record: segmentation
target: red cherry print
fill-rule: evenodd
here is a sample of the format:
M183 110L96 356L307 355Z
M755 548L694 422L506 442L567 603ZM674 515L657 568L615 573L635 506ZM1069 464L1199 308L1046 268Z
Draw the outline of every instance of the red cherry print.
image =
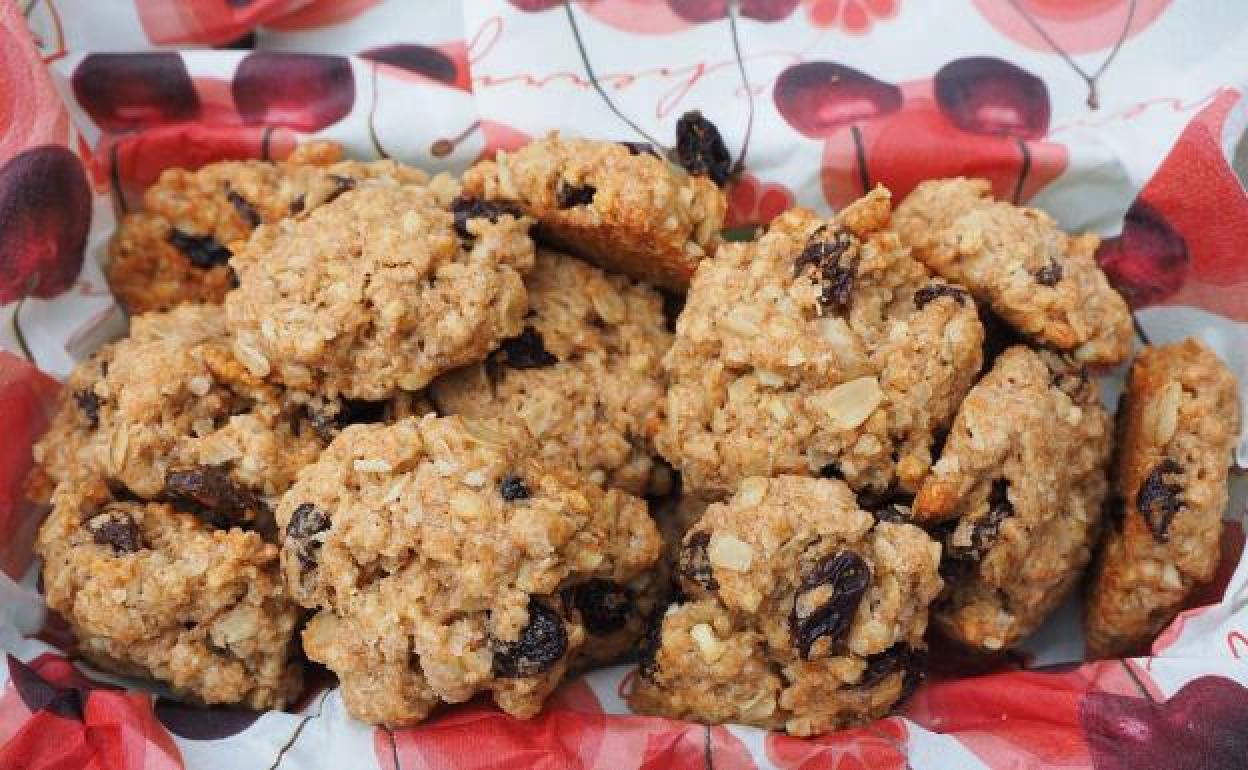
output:
M355 97L355 85L350 62L342 56L272 52L253 52L243 59L235 73L232 83L232 91L238 111L246 123L286 126L304 132L318 131L341 120L351 111Z
M265 27L282 31L292 31L333 26L347 22L357 17L366 11L380 4L383 0L313 0L293 12L267 21Z
M741 0L740 11L742 16L763 22L775 22L788 18L799 5L800 0Z
M174 52L147 53L104 53L87 55L77 66L70 81L76 100L100 127L109 131L121 131L150 126L197 119L199 112L199 101L182 57Z
M997 0L972 0L977 9L991 25L1017 43L1037 51L1051 52L1052 44L1045 40L1045 34L1068 54L1081 54L1111 48L1123 33L1129 10L1131 18L1126 40L1152 25L1174 0L1134 0L1134 8L1130 8L1133 0L1014 0L1008 3Z
M219 740L231 737L245 731L260 718L262 712L215 707L190 706L162 698L158 698L153 709L155 716L164 727L177 736L192 740Z
M990 57L972 57L953 61L941 68L935 75L934 94L941 109L955 126L969 133L1012 136L1033 139L1044 136L1049 131L1050 105L1047 88L1041 79L1006 61Z
M896 717L877 721L866 727L838 731L808 739L795 738L781 734L769 734L765 740L767 757L781 770L821 770L825 768L872 770L904 770L909 767L905 752L907 729L904 722Z
M32 465L31 446L44 431L54 409L58 383L18 356L0 350L0 435L5 437L0 443L0 570L17 580L21 578L32 561L31 547L39 517L34 505L27 500L24 490L24 480Z
M563 5L563 0L507 0L510 4L519 10L532 13L544 11L559 6Z
M823 138L846 126L894 112L902 106L902 94L898 87L839 63L822 61L814 61L795 65L782 72L775 82L773 98L780 113L793 128L810 138Z
M466 51L462 43L457 42L443 47L434 47L417 44L398 44L371 49L358 53L359 58L377 62L393 72L407 73L466 91L472 91Z
M91 193L85 172L78 157L61 145L45 145L27 150L9 159L0 170L0 305L25 296L49 298L68 290L82 267L84 247L91 217Z
M727 14L728 0L667 0L670 7L681 18L691 22L706 22L724 18Z
M1135 309L1162 302L1177 293L1186 281L1191 265L1191 261L1186 242L1152 206L1141 200L1136 200L1127 212L1121 235L1104 240L1098 251L1097 258L1110 281Z

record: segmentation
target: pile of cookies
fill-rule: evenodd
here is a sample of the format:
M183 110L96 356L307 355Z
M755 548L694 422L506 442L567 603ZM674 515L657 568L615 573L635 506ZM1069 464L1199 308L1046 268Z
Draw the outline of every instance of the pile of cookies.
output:
M1139 353L1115 430L1088 369L1126 361L1134 334L1128 308L1095 263L1096 237L1065 235L1045 213L994 200L983 180L927 181L897 206L880 187L829 219L802 208L784 213L749 241L721 242L730 158L713 126L694 113L680 120L676 150L552 135L473 167L460 180L388 162L345 162L335 144L312 141L283 162L239 161L165 172L114 238L108 275L132 317L130 336L101 349L70 376L27 489L52 509L37 538L47 602L75 631L80 656L110 671L156 679L190 701L282 709L298 697L306 660L331 669L353 716L389 726L417 724L439 706L487 693L506 713L531 718L568 672L638 659L630 703L643 713L815 734L887 715L923 678L928 627L986 655L1019 645L1090 572L1086 625L1092 655L1124 654L1148 642L1216 567L1229 455L1239 424L1235 379L1210 350L1191 340Z

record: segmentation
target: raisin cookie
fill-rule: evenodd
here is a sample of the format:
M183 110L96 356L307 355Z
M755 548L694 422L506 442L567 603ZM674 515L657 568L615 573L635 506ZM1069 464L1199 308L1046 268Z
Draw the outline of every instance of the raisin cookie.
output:
M534 245L527 233L531 221L508 213L461 217L458 228L456 216L427 188L389 184L368 180L302 218L260 226L232 260L241 286L226 297L225 311L238 359L257 377L269 377L291 387L355 399L382 400L401 390L415 391L446 371L482 359L503 340L521 333L528 302L522 277L534 264Z
M933 611L935 622L949 636L973 647L994 651L1014 646L1036 628L1076 585L1099 532L1102 508L1108 490L1107 469L1111 447L1111 420L1100 403L1097 386L1078 365L1054 353L1017 346L1005 351L962 403L944 449L916 496L911 515L916 522L936 526L945 543L943 571L950 589Z
M660 363L671 343L671 334L666 330L661 297L655 290L621 276L608 274L575 258L539 250L536 269L525 278L531 310L520 335L504 341L500 350L482 362L441 377L430 390L441 412L476 418L519 418L539 442L541 459L550 463L575 468L597 484L611 486L636 495L665 493L670 485L670 471L655 459L651 441L660 423L665 386Z
M233 358L219 306L182 305L169 312L142 315L132 319L131 336L103 348L71 374L62 393L59 408L46 435L34 447L37 468L28 486L37 498L45 498L55 484L99 476L141 498L174 502L193 509L215 524L252 524L268 509L265 501L281 495L293 482L297 471L315 458L328 441L306 412L309 398L262 383Z
M640 712L709 723L734 722L808 736L881 718L919 682L929 604L941 590L939 545L920 529L907 523L880 521L858 507L851 489L837 480L784 476L772 479L747 478L730 502L711 505L684 539L679 573L685 596L655 618L629 704Z
M299 694L302 674L295 655L300 609L286 597L279 570L279 550L252 531L211 529L201 518L166 504L117 499L99 479L59 486L53 497L53 509L37 536L36 551L42 558L44 594L49 607L63 616L77 637L77 652L99 667L122 674L152 678L169 685L176 694L206 704L236 704L255 709L281 709Z
M258 225L300 215L340 195L364 179L383 178L404 184L423 184L429 181L423 172L389 160L373 162L340 161L341 147L332 142L316 141L298 147L287 161L275 162L256 160L215 162L196 170L167 169L144 195L143 210L124 216L109 249L108 281L119 300L132 314L165 309L184 302L220 303L234 281L229 265L237 241L245 240Z
M1094 259L1099 240L1094 234L1071 236L1061 231L1049 215L1037 209L1020 207L992 199L990 182L982 179L956 178L921 182L898 208L893 222L903 242L912 248L915 256L942 277L968 287L979 301L1038 344L1072 353L1079 362L1096 365L1116 364L1125 360L1131 351L1132 325L1126 301L1113 289Z
M603 596L637 577L657 559L660 540L643 501L615 490L604 491L571 473L534 462L534 443L522 429L507 423L427 416L407 419L390 426L352 426L345 429L284 497L275 514L285 537L281 559L287 586L302 606L318 610L302 635L306 655L337 673L348 711L363 721L396 726L421 722L439 702L460 702L487 691L505 712L525 719L536 714L580 648L590 643L594 631L611 632L615 623L616 599Z
M1142 350L1134 363L1119 415L1115 489L1123 507L1101 550L1085 610L1088 651L1094 657L1120 656L1140 651L1172 619L1194 589L1211 578L1219 561L1222 518L1228 500L1227 467L1239 433L1240 411L1235 377L1208 347L1191 338L1178 343Z
M880 187L827 222L799 208L779 216L756 242L725 244L699 267L676 327L675 341L663 364L670 378L664 425L656 440L660 453L682 472L687 491L707 499L724 499L745 476L826 475L843 478L856 490L884 491L896 485L913 492L928 469L936 436L945 429L981 366L983 329L969 295L957 286L932 280L887 228L890 212L889 192Z
M541 237L558 249L581 256L609 269L673 290L684 291L699 261L716 250L726 210L725 197L708 176L694 175L659 157L649 146L563 137L555 132L512 153L499 151L493 161L482 162L464 174L464 193L472 198L516 204L539 220Z

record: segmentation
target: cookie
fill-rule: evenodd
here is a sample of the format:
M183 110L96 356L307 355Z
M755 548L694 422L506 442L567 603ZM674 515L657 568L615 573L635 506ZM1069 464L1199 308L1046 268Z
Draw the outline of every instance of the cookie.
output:
M316 141L300 146L287 161L221 161L193 170L177 168L166 170L144 196L142 210L124 216L109 247L108 280L117 298L132 314L166 309L181 303L220 303L235 281L229 265L238 241L245 240L258 225L303 215L366 179L386 179L405 184L423 184L429 181L425 173L390 160L373 162L340 161L341 147L333 142Z
M916 522L937 527L944 541L944 571L949 591L933 611L934 621L947 635L967 645L989 651L1012 647L1033 631L1076 585L1097 537L1108 487L1107 470L1111 445L1110 418L1101 405L1096 384L1078 364L1056 354L1015 346L1001 354L985 377L973 387L962 404L942 452L916 496L911 515Z
M660 362L671 343L671 334L666 330L661 297L655 290L621 276L610 274L574 258L540 249L535 269L524 279L531 307L521 334L506 341L486 360L438 378L430 392L442 412L476 418L519 419L538 441L540 458L550 464L575 468L596 484L611 486L636 495L665 493L670 485L670 470L655 460L652 439L660 423L665 384Z
M278 568L278 549L255 533L211 528L199 517L166 504L117 499L100 479L61 485L53 497L53 510L41 529L34 549L43 559L42 577L47 605L65 618L77 639L77 653L98 667L124 675L147 677L168 685L176 695L205 704L233 704L255 709L282 709L299 694L302 677L295 640L300 610L286 597Z
M531 221L502 212L459 220L428 188L395 185L376 180L363 183L300 219L261 225L231 261L241 285L225 299L225 314L234 338L234 352L252 374L296 388L354 399L383 400L402 390L418 391L439 374L482 359L505 339L521 334L528 300L521 276L534 266L534 246L527 233Z
M656 440L659 451L682 474L687 491L707 499L723 499L747 476L828 475L844 479L856 490L916 489L929 467L936 438L946 427L981 366L983 333L973 302L962 288L933 279L887 229L890 207L888 191L878 188L827 222L805 209L793 209L774 220L766 233L752 243L727 243L700 265L677 324L674 343L663 363L670 379L664 425Z
M281 390L254 378L232 355L219 306L182 305L169 312L134 317L130 336L100 350L70 375L47 434L35 445L36 477L47 480L29 486L49 490L54 484L98 476L142 499L172 501L194 510L211 523L261 526L270 501L281 495L294 480L297 471L315 458L329 439L308 414L309 396Z
M708 176L691 174L658 156L650 146L564 137L554 132L513 152L498 152L494 160L476 164L463 178L464 194L470 198L515 204L539 220L541 237L555 248L588 259L605 268L672 290L684 291L699 262L716 249L726 210L725 197Z
M1121 506L1100 552L1085 609L1085 625L1089 654L1094 657L1123 656L1141 651L1174 617L1194 589L1211 579L1219 563L1222 517L1228 503L1227 468L1241 428L1236 379L1214 352L1197 340L1190 338L1170 345L1144 348L1135 360L1120 409L1114 484Z
M656 617L629 702L639 712L715 724L728 722L784 730L793 735L808 736L881 718L914 688L921 677L928 606L942 589L938 569L941 547L920 529L907 523L882 521L859 509L852 491L840 481L784 476L772 479L748 478L729 502L712 504L684 538L679 572L685 596Z
M900 237L918 259L945 279L966 286L977 299L1035 343L1072 354L1082 364L1105 365L1123 362L1131 351L1132 325L1126 302L1110 285L1094 258L1100 240L1093 234L1071 236L1061 231L1053 219L1043 211L993 200L989 181L982 179L954 178L921 182L897 209L893 222Z
M567 471L536 463L534 440L508 423L427 416L403 420L391 426L351 426L344 430L283 498L275 513L283 535L282 568L290 593L304 606L318 611L302 634L305 653L338 674L348 712L362 721L397 726L421 722L439 702L460 702L487 692L505 712L524 719L535 715L581 648L614 628L619 603L602 595L601 588L626 585L655 562L660 540L643 501L615 490L604 491Z

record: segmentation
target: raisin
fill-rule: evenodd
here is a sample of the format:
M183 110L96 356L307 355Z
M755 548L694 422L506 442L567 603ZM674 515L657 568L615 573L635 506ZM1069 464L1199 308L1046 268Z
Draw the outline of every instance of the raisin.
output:
M571 603L580 613L582 622L589 633L597 636L607 635L619 630L625 626L634 609L631 593L627 588L608 580L594 579L571 588Z
M218 241L213 235L195 236L174 228L170 233L168 240L173 246L186 255L193 266L203 269L207 269L217 266L225 265L232 256L232 252Z
M502 343L501 348L506 358L506 364L512 368L519 369L541 368L558 363L558 359L544 348L544 342L539 332L531 326L526 326L520 335L506 340Z
M639 669L639 675L648 681L653 682L658 669L657 654L661 645L662 637L662 623L670 603L657 605L647 620L646 629L638 647Z
M531 491L520 476L513 474L507 474L500 480L500 493L504 500L508 502L529 499L531 495Z
M306 206L306 200L305 195L301 193L296 198L292 200L288 207L289 214L293 216L303 212Z
M630 155L636 156L644 154L653 156L657 158L661 156L651 143L643 142L637 142L623 141L618 143L622 145L628 150Z
M73 392L73 398L76 404L79 409L87 419L89 424L92 429L98 428L99 424L99 412L100 402L98 397L91 389L84 389Z
M310 540L311 537L330 528L331 522L328 516L311 503L302 503L296 507L286 529L286 533L304 571L316 567L315 554L322 545L320 541Z
M126 511L114 508L106 510L91 520L87 526L96 544L111 546L116 553L121 554L135 553L142 548L138 527L131 515Z
M679 164L691 174L708 176L716 185L722 187L731 175L733 162L731 156L717 127L696 110L685 113L678 121L676 128L676 157Z
M459 196L451 202L450 210L454 218L454 226L457 233L464 239L473 237L467 228L468 220L476 218L484 218L495 224L502 215L510 215L518 218L523 213L516 205L504 202L491 202L465 196Z
M800 275L807 266L815 266L822 285L820 302L824 307L846 308L850 305L859 257L856 239L846 230L838 229L829 238L827 226L817 229L794 263L794 276Z
M1049 265L1039 269L1034 274L1036 282L1044 286L1049 287L1055 286L1063 277L1063 270L1062 265L1054 260L1050 260Z
M857 500L860 508L867 511L877 511L892 506L900 505L909 506L913 500L913 495L897 487L891 487L881 492L867 489L857 494Z
M573 186L560 179L556 188L556 201L559 208L564 209L591 204L596 193L596 189L593 185L585 184L578 186Z
M262 219L256 208L249 201L236 191L232 189L230 185L226 183L225 190L227 199L231 204L239 215L249 227L254 229L262 223Z
M505 678L532 677L549 670L566 654L568 643L567 632L560 617L554 610L531 598L528 608L529 621L516 641L510 642L496 639L492 639L493 669L495 676Z
M859 555L851 551L840 551L822 560L803 580L790 616L790 631L802 659L809 659L813 647L818 640L827 638L829 652L837 650L843 645L859 605L871 581L870 568ZM804 617L799 617L797 607L801 595L826 585L832 592L827 600Z
M234 482L222 466L200 466L194 468L168 471L165 480L164 497L171 501L185 506L193 513L214 527L224 528L242 523L248 518L247 514L259 507L260 503L252 493Z
M1009 483L1003 478L997 478L992 483L988 500L988 513L973 523L970 546L947 543L946 554L953 560L972 563L980 561L986 551L992 547L998 535L1001 523L1014 514L1014 508L1008 497Z
M330 203L346 192L353 189L358 185L354 178L337 175L330 175L330 178L334 185L334 189L326 196L324 203Z
M1166 458L1153 468L1141 485L1137 493L1136 504L1137 509L1149 525L1155 540L1160 543L1168 542L1168 529L1173 518L1183 506L1182 491L1182 484L1167 482L1166 477L1182 473L1182 468L1174 459Z
M932 301L940 297L950 297L957 301L959 305L965 305L968 295L966 291L960 287L948 284L936 283L922 287L914 293L914 301L917 308L922 308Z
M927 658L924 651L914 649L904 642L900 642L887 649L866 658L866 666L856 688L865 689L876 686L891 674L899 670L903 672L902 687L897 704L913 693L924 677L924 666Z
M719 590L719 585L713 574L713 569L709 559L708 550L711 534L702 530L692 534L681 549L678 568L681 575L707 591L713 592Z

